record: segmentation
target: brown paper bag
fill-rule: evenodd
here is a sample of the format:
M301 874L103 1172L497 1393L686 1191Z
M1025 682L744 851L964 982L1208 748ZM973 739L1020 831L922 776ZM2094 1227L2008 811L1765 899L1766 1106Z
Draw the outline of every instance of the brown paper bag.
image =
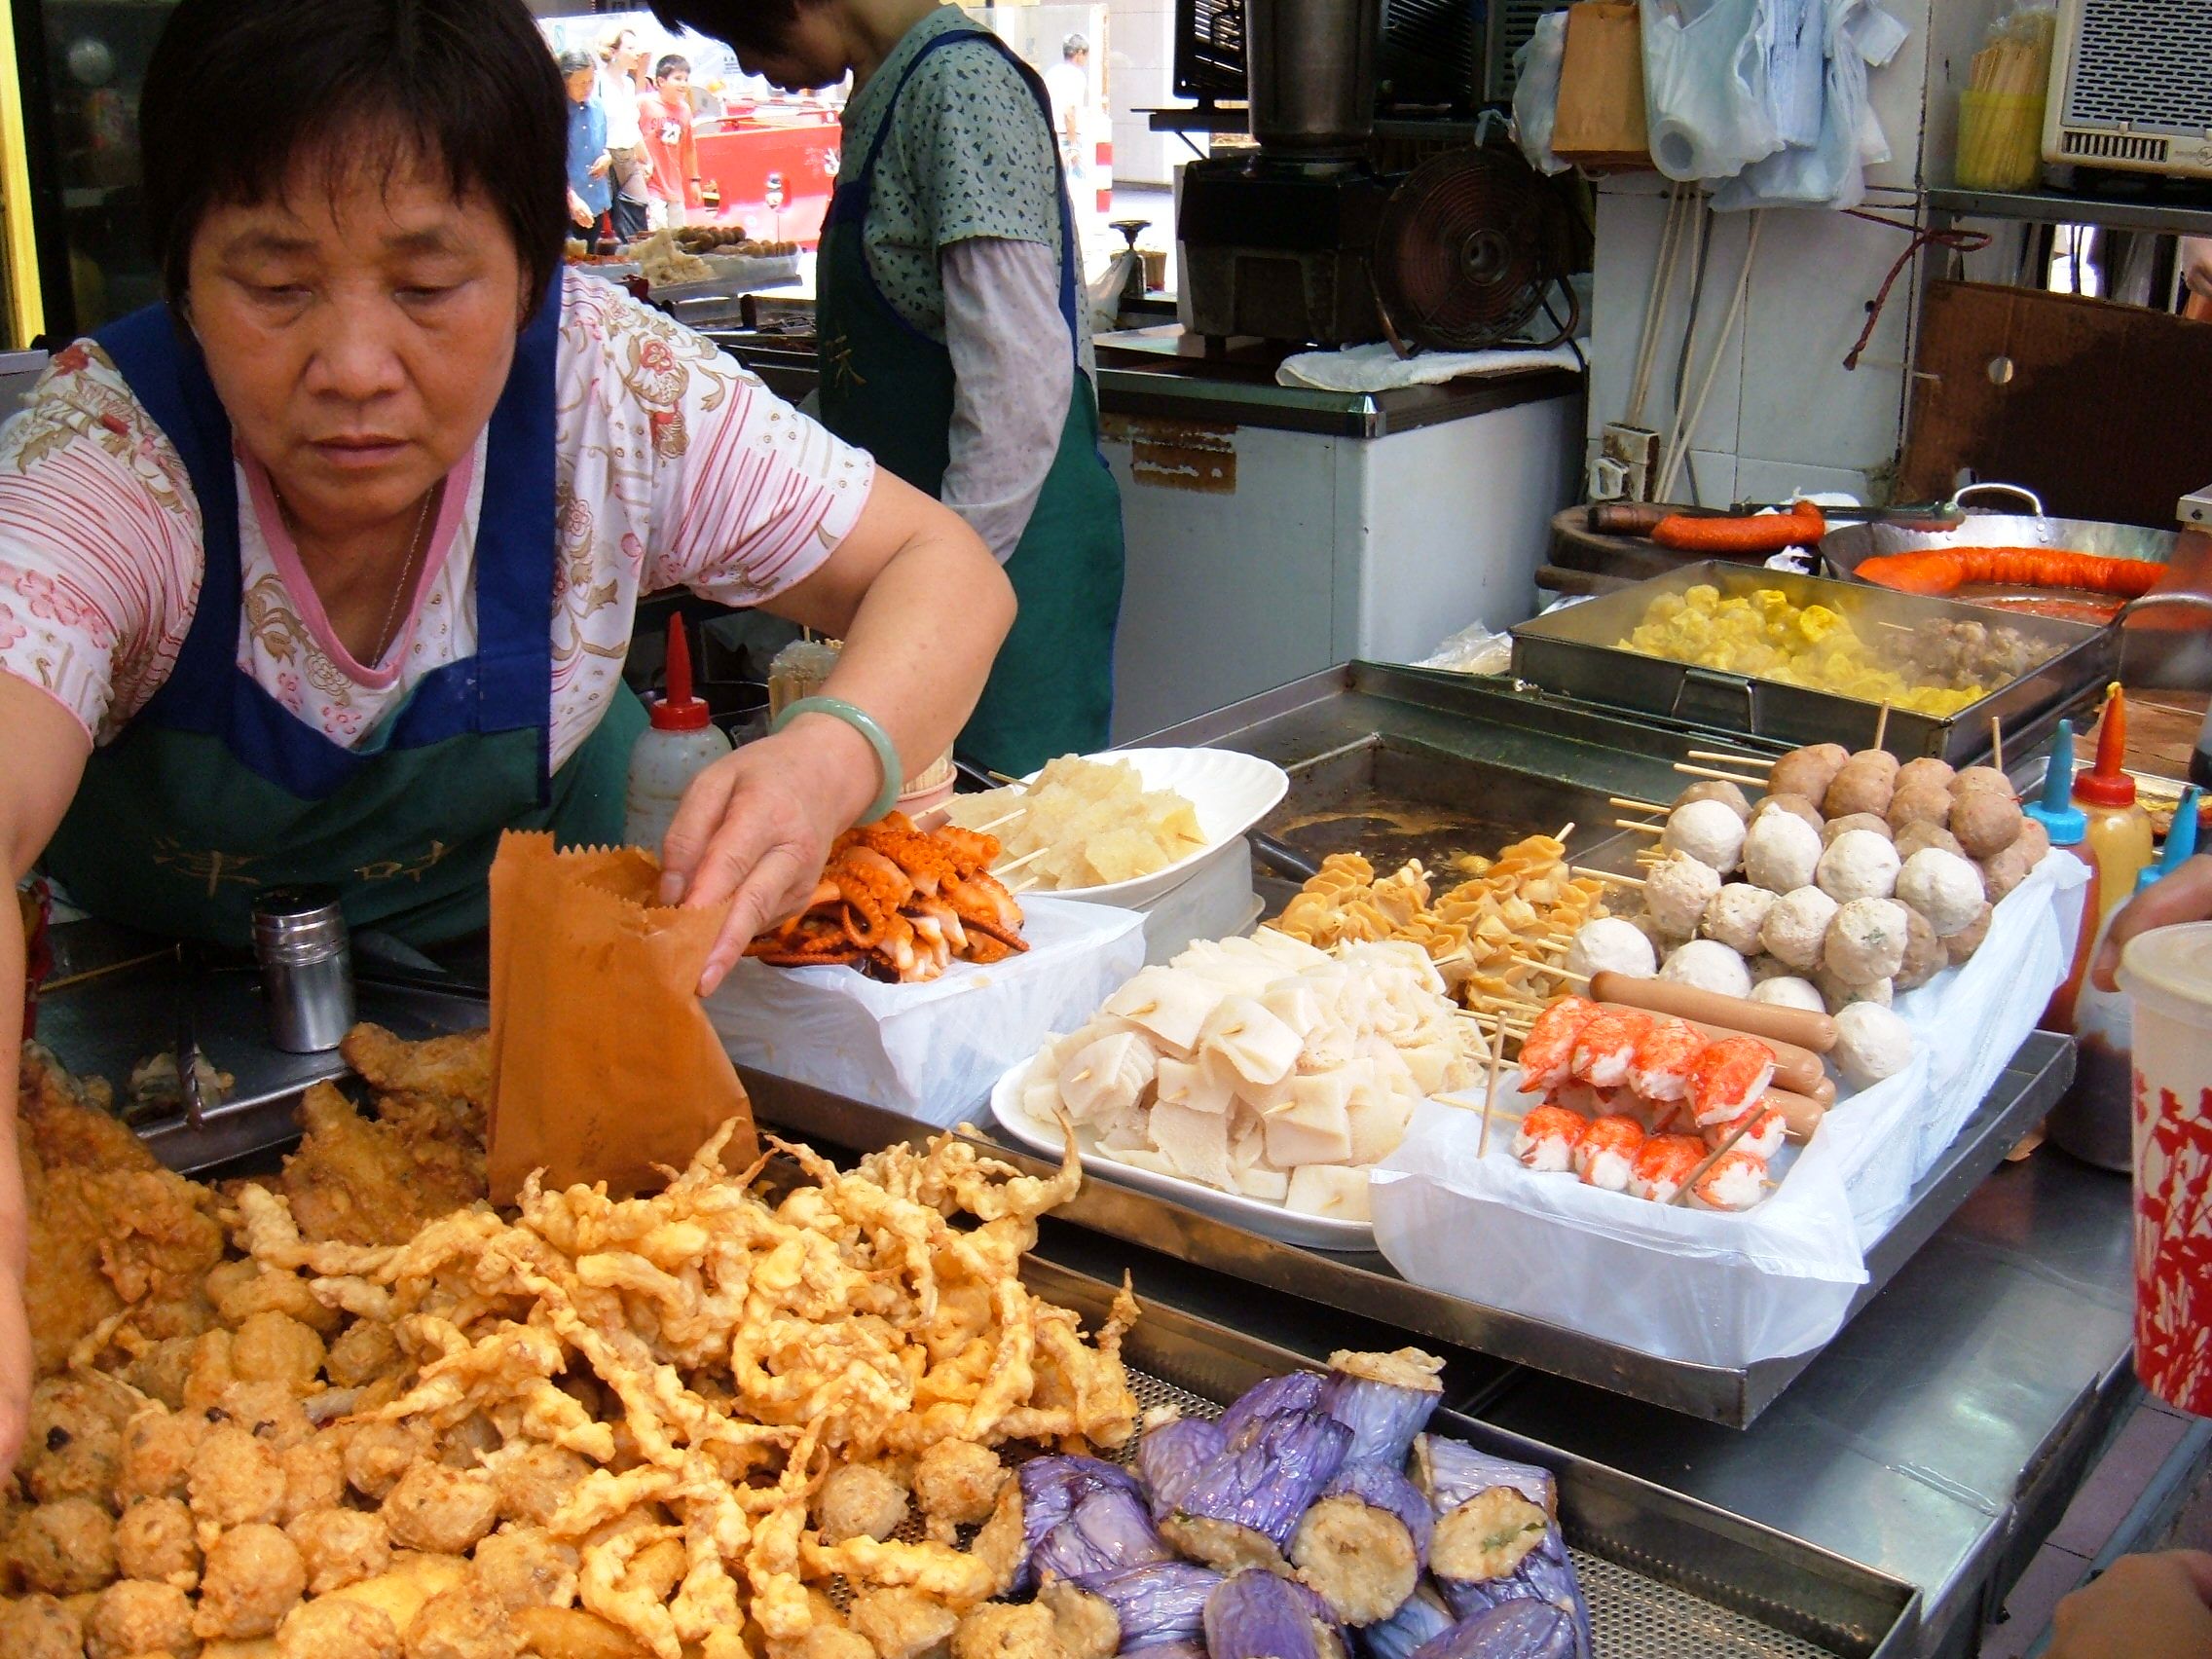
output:
M1587 0L1569 7L1552 148L1556 156L1591 170L1617 170L1650 166L1640 19L1635 0Z
M542 1167L548 1189L603 1180L618 1198L656 1188L663 1180L655 1165L682 1168L722 1123L735 1116L742 1123L723 1155L725 1165L740 1168L757 1155L749 1100L695 991L722 916L657 904L658 863L638 849L558 851L549 832L511 831L503 835L490 875L493 1098L489 1128L489 1177L494 1201L510 1202L530 1171Z

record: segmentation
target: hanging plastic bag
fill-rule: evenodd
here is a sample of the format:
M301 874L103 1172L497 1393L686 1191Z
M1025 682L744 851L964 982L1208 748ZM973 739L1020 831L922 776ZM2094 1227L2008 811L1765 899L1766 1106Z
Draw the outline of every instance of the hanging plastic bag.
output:
M1849 209L1865 199L1864 167L1888 160L1892 151L1869 99L1868 69L1889 63L1908 36L1907 27L1869 0L1816 0L1824 26L1822 94L1818 136L1810 146L1787 145L1714 190L1713 205L1719 212L1788 204Z
M1557 175L1570 166L1552 152L1551 145L1558 104L1567 27L1567 11L1562 9L1539 16L1530 39L1517 52L1514 59L1518 77L1513 98L1513 137L1530 166L1542 174Z
M1659 172L1677 181L1727 179L1779 149L1783 143L1768 107L1763 41L1767 0L1640 0L1651 154Z

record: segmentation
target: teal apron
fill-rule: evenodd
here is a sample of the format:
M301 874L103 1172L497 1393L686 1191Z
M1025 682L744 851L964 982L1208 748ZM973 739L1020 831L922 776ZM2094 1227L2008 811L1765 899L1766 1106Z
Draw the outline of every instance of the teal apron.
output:
M1020 776L1061 754L1096 752L1109 744L1115 630L1122 594L1124 552L1119 491L1099 453L1096 396L1079 361L1070 405L1035 511L1006 567L1020 611L957 748L961 757L990 769ZM949 350L909 324L883 295L868 268L863 232L876 167L908 80L931 53L957 40L981 40L1003 53L1023 76L1051 130L1050 100L1040 80L994 34L955 30L929 41L905 67L857 178L837 186L823 231L818 267L821 408L826 424L914 486L939 496L948 464L955 378ZM1075 230L1062 179L1057 185L1062 241L1060 300L1074 355L1080 309Z
M477 654L431 671L361 744L344 748L293 715L237 665L242 581L231 426L197 349L161 307L133 313L96 336L141 403L182 457L202 512L204 564L194 618L171 675L118 738L93 752L73 803L44 859L73 900L99 915L164 934L244 945L255 895L269 887L311 883L338 888L349 923L430 945L479 931L488 921L487 872L503 829L551 829L569 843L620 840L629 748L645 722L642 705L622 688L588 741L557 771L550 769L551 615L555 570L554 391L560 279L518 343L512 371L490 422L474 569Z

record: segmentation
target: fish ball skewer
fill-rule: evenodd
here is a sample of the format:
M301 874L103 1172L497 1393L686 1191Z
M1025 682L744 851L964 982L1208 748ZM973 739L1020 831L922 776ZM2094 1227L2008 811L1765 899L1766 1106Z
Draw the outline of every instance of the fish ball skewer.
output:
M1856 984L1888 979L1902 966L1907 941L1908 926L1906 907L1888 898L1861 898L1843 903L1831 920L1825 939L1824 959L1826 970L1843 981Z
M1664 851L1683 853L1724 875L1738 866L1746 834L1744 818L1723 801L1702 800L1679 804L1669 817L1660 844Z
M1924 917L1939 938L1962 931L1978 917L1986 898L1980 873L1969 860L1933 847L1915 852L1899 868L1895 889L1898 898Z
M1732 883L1723 887L1709 904L1701 921L1700 932L1704 938L1718 941L1747 958L1759 953L1759 934L1767 913L1780 895L1772 891L1750 883Z
M1789 967L1810 974L1821 965L1828 925L1841 905L1818 886L1808 884L1784 895L1770 909L1761 929L1761 942L1769 954Z
M1840 903L1868 898L1886 899L1894 892L1900 866L1895 846L1884 834L1854 830L1837 836L1823 854L1816 876L1817 885Z
M1783 895L1814 883L1823 850L1819 830L1788 811L1780 810L1759 814L1748 830L1744 850L1745 872L1754 886Z
M1663 934L1677 940L1695 935L1707 907L1722 886L1719 873L1702 862L1678 852L1657 866L1645 880L1644 896L1648 915Z
M1658 956L1648 937L1631 921L1616 917L1603 917L1584 925L1573 937L1563 965L1569 973L1584 977L1606 971L1619 972L1635 977L1650 977L1657 970Z

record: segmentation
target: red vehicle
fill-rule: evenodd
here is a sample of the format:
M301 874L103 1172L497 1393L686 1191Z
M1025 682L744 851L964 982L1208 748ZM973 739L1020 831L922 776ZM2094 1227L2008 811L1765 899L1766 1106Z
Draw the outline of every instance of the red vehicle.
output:
M702 119L695 129L701 177L710 204L704 216L717 224L739 225L755 240L792 241L810 248L818 244L842 153L838 111L815 104L753 104L736 102L724 116Z

